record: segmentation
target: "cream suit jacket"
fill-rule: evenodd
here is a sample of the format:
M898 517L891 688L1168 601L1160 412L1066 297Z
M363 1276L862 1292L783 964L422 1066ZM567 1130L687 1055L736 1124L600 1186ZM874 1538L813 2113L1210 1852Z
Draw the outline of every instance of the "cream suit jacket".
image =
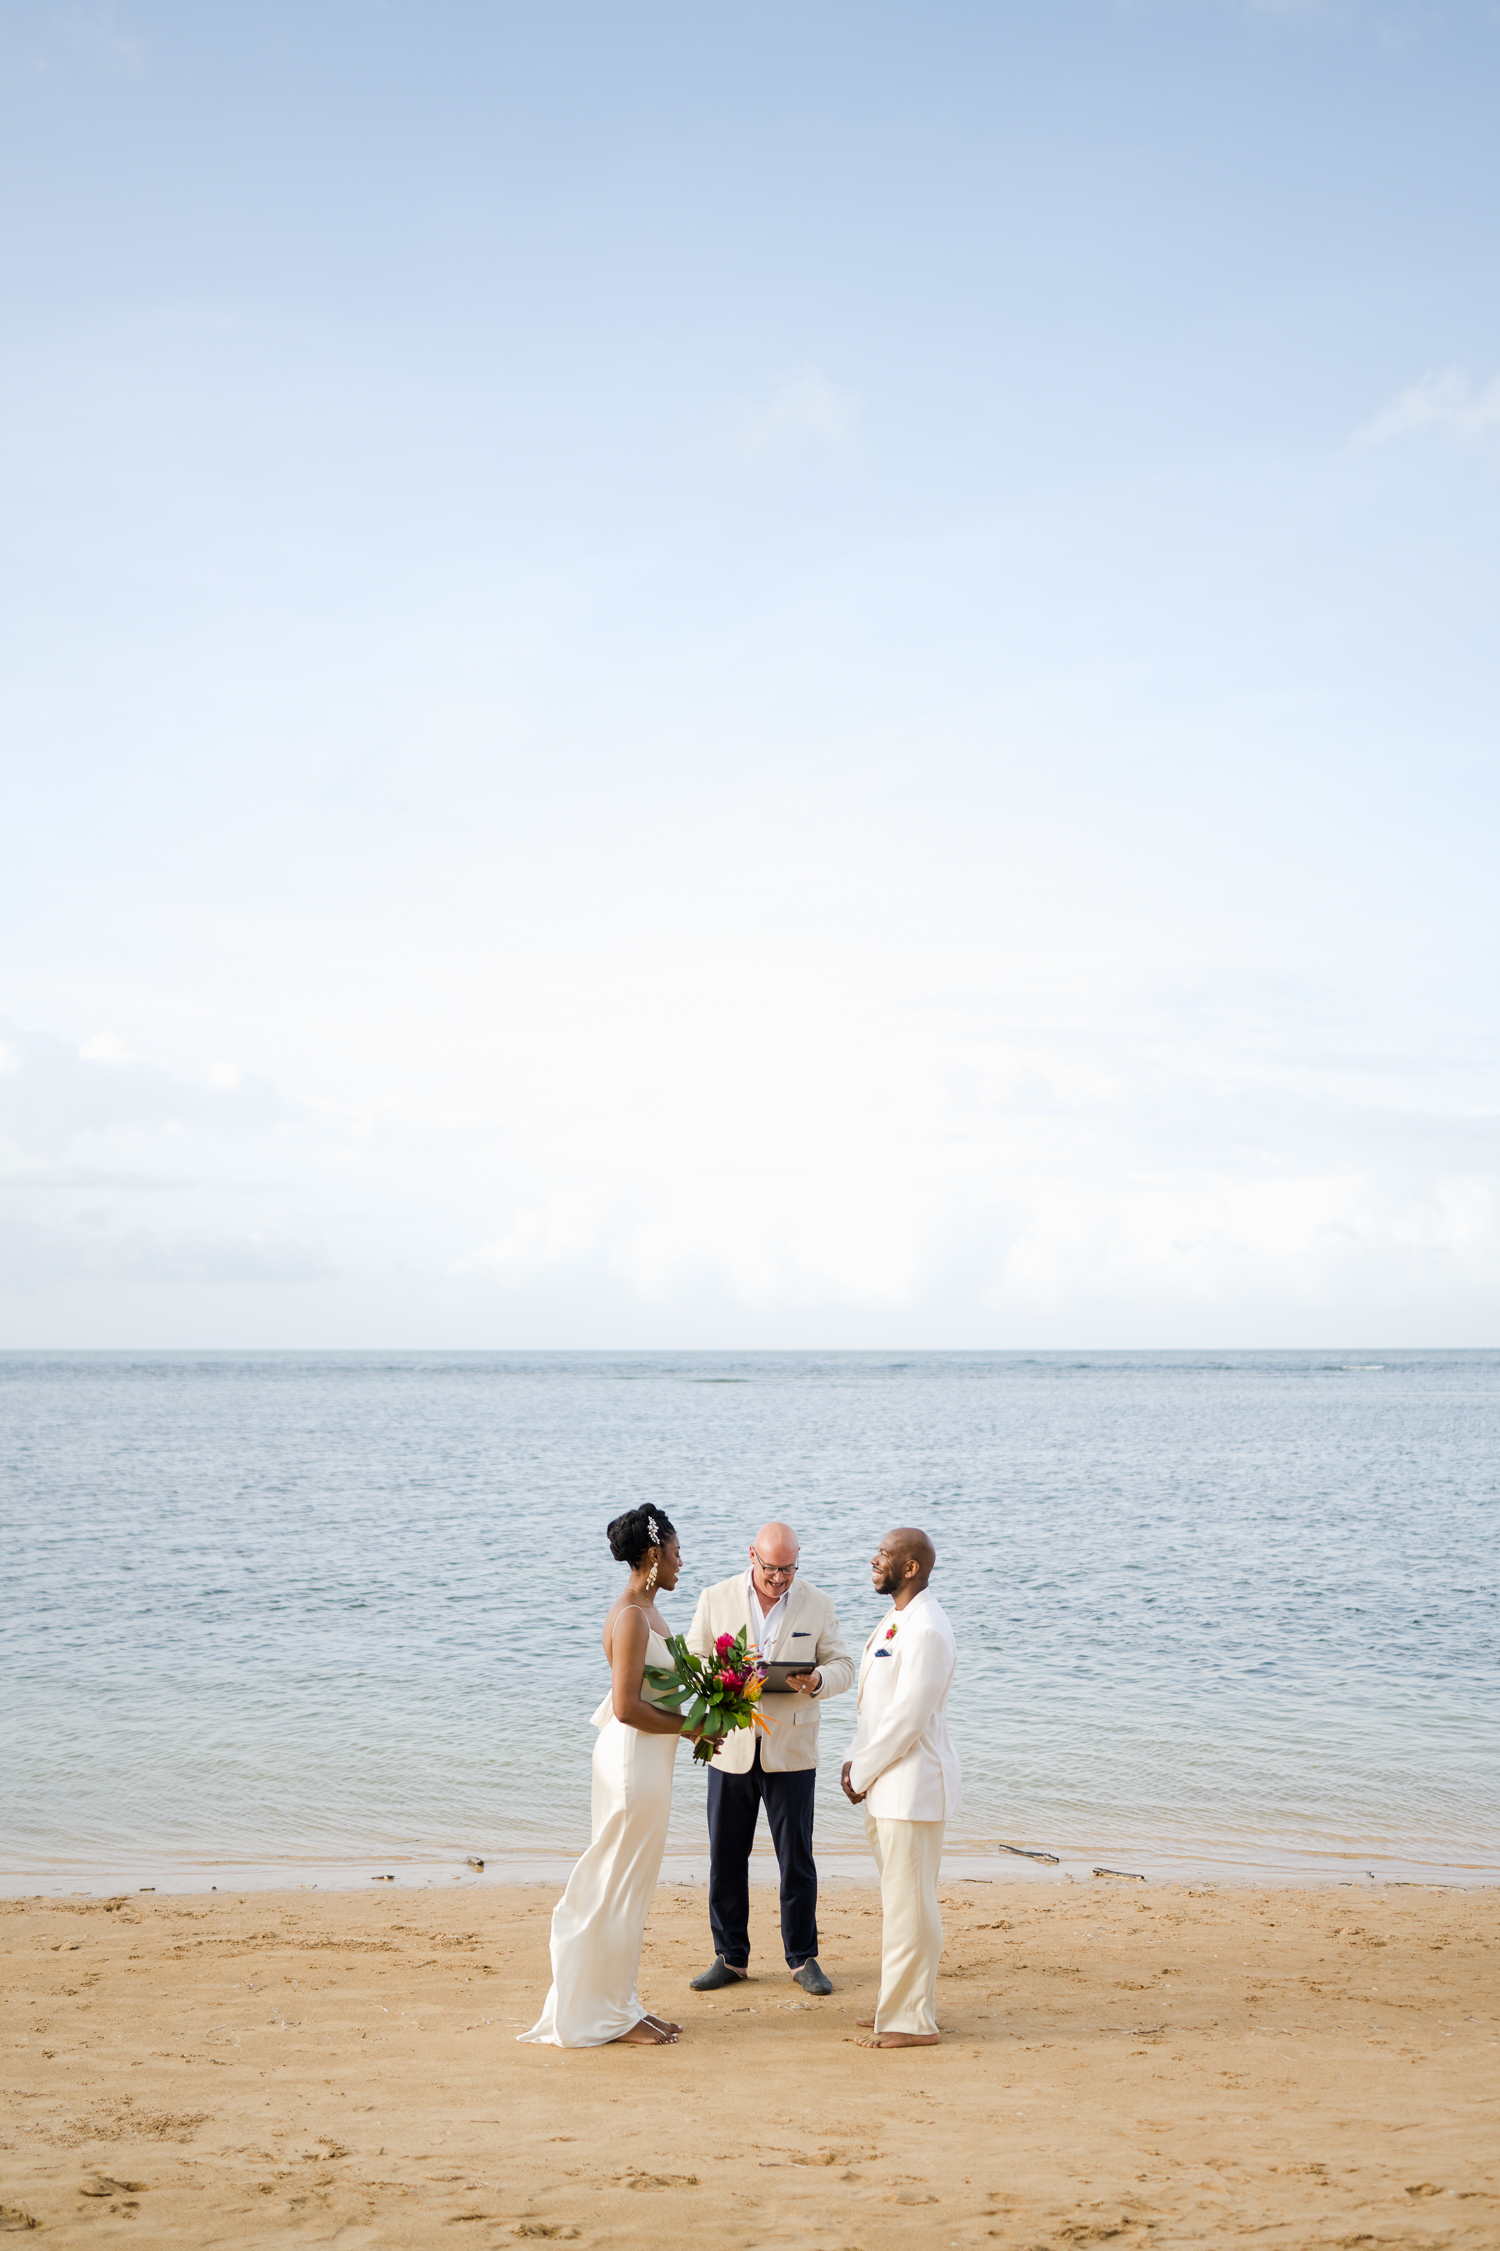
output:
M851 1752L851 1787L866 1794L867 1809L878 1819L934 1821L953 1819L961 1807L960 1766L949 1735L946 1707L956 1664L956 1645L950 1624L930 1590L922 1590L902 1610L891 1609L866 1642L860 1663L857 1729Z
M821 1671L821 1686L814 1696L786 1693L763 1696L760 1708L770 1727L768 1735L752 1728L731 1734L713 1763L721 1772L741 1774L751 1771L758 1738L764 1772L803 1770L817 1766L821 1701L846 1692L855 1679L855 1667L841 1635L832 1601L808 1582L798 1578L789 1593L785 1615L774 1644L777 1660L800 1665L805 1652L807 1669ZM746 1570L702 1591L686 1640L695 1655L708 1656L720 1634L747 1629L752 1642L758 1637L759 1620L752 1621Z

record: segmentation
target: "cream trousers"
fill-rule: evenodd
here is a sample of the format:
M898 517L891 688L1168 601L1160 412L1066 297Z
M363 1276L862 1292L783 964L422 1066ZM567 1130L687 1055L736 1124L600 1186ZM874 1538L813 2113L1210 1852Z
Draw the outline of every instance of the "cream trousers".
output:
M880 1990L875 2017L875 2032L937 2033L935 1998L943 1935L937 1892L945 1822L878 1819L866 1811L866 1833L880 1876L882 1904L882 1957Z

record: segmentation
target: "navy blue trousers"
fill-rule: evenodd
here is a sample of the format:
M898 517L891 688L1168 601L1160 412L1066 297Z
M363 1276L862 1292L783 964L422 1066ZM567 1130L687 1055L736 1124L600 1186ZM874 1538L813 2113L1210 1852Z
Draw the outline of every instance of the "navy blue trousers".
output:
M761 1764L761 1743L757 1740L753 1768L744 1775L726 1774L711 1766L707 1778L707 1814L710 1842L709 1912L715 1951L731 1966L744 1969L749 1963L749 1859L761 1805L765 1807L780 1872L781 1929L786 1961L791 1968L817 1956L817 1876L812 1847L816 1769L766 1773Z

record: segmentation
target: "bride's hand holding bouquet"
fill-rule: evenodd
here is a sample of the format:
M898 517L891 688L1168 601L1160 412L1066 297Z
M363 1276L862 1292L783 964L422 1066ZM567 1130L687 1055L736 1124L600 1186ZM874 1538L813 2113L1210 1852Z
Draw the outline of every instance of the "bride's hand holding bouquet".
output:
M747 1628L734 1635L720 1635L710 1656L700 1658L689 1649L683 1635L672 1635L666 1641L672 1660L671 1666L645 1666L652 1700L665 1709L676 1709L682 1717L683 1733L694 1741L694 1763L710 1763L729 1734L751 1727L769 1733L769 1725L758 1709L765 1671L748 1640Z

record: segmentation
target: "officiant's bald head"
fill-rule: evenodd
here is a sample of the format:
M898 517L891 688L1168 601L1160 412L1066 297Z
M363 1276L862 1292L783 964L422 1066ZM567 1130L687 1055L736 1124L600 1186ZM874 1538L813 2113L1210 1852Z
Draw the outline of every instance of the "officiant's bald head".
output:
M750 1547L752 1575L757 1592L767 1602L775 1601L785 1594L795 1579L800 1548L796 1534L790 1525L774 1520L761 1527Z

